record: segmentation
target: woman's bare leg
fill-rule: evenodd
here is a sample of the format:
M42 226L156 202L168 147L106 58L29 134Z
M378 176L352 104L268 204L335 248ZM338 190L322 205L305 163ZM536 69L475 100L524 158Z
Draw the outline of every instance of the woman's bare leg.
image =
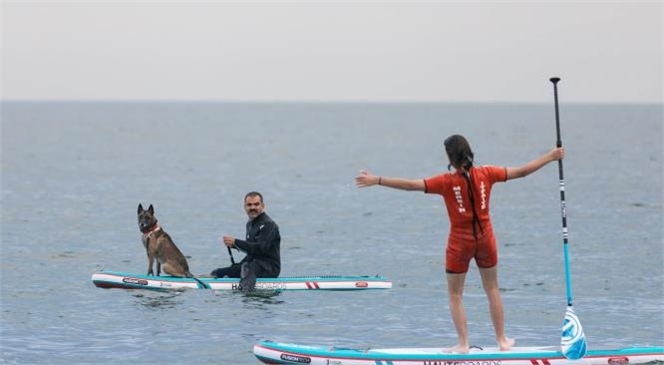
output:
M456 330L458 338L458 342L456 346L444 350L445 352L464 353L469 353L469 346L467 328L467 321L462 298L466 273L446 273L448 288L449 306L451 314Z
M483 286L489 303L490 314L495 330L495 336L497 343L502 351L508 351L515 343L514 339L509 338L505 335L504 324L504 317L503 304L499 288L498 281L497 266L490 268L479 268Z

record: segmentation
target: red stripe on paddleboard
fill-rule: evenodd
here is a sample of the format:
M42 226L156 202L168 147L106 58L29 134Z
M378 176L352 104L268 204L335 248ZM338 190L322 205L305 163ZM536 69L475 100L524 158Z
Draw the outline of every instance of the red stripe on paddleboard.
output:
M305 282L306 285L308 289L320 289L320 288L317 282Z

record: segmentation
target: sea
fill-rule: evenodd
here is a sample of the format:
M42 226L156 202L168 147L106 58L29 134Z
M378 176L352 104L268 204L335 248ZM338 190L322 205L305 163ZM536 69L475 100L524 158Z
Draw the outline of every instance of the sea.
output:
M471 142L477 164L519 166L549 151L556 143L555 107L551 104L395 103L33 102L4 101L1 105L1 289L0 364L258 364L251 348L261 340L343 347L446 347L457 343L448 308L443 258L449 222L440 196L375 187L357 189L353 179L362 170L389 177L424 178L447 170L443 141L450 134L463 134ZM563 164L572 301L591 350L664 345L663 186L663 113L661 104L564 104L560 105L561 140L567 152ZM521 346L559 346L567 298L558 163L551 163L528 177L494 186L490 207L499 247L499 273L507 333ZM147 273L147 261L137 224L137 205L153 205L160 223L187 256L192 273L203 274L231 263L221 235L244 236L243 196L254 189L264 195L267 213L278 223L281 233L282 276L309 275L382 275L393 281L393 289L369 291L298 291L255 294L202 290L167 292L95 288L90 275L99 270ZM493 329L477 269L472 265L467 277L464 298L471 345L495 346Z

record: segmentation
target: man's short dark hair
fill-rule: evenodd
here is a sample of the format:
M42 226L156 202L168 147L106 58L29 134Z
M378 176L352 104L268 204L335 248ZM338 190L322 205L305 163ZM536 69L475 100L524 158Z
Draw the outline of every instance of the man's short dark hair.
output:
M244 200L246 201L246 199L250 197L254 197L258 196L260 199L261 204L263 204L263 198L262 194L256 191L252 191L248 193L245 196Z

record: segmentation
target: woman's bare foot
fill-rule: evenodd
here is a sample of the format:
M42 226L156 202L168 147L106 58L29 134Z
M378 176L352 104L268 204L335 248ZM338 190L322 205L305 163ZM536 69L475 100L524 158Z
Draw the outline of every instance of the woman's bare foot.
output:
M515 340L511 338L505 337L504 336L501 340L497 341L501 351L507 351L511 349L515 344Z
M458 345L452 347L446 348L445 347L442 352L447 353L466 354L469 353L469 346L465 346L461 345L458 344Z

